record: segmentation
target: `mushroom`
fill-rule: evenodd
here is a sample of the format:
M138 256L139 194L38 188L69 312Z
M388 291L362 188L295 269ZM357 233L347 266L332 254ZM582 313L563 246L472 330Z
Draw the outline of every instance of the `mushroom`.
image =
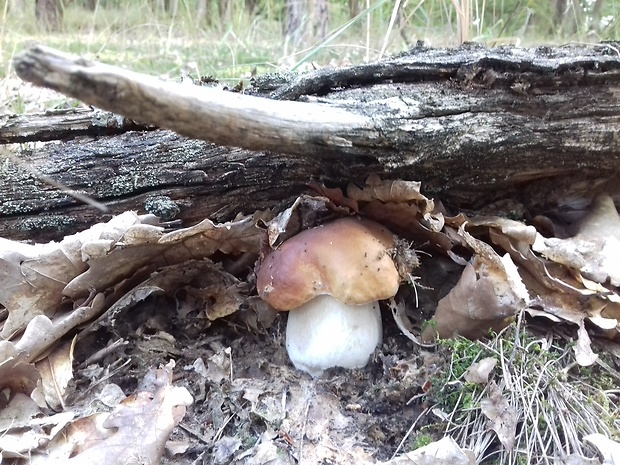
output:
M389 252L394 246L394 238L391 232L373 221L350 218L343 218L321 226L303 231L287 240L265 257L257 273L257 290L262 299L279 311L289 311L286 333L286 345L289 356L295 367L314 376L320 376L324 370L332 367L359 368L365 366L382 339L382 325L378 301L394 296L399 288L400 276Z

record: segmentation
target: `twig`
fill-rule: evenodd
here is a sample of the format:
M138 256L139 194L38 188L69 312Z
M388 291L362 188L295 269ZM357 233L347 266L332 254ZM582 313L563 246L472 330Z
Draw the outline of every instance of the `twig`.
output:
M128 341L121 338L115 341L111 344L101 349L93 354L88 358L81 364L80 363L80 368L86 367L91 364L95 363L101 360L110 354L116 351L120 347L128 345Z
M305 433L306 433L306 428L307 424L308 414L310 406L310 400L308 400L305 407L304 412L304 419L302 427L301 437L299 442L299 446L298 451L299 449L298 458L298 464L301 465L302 463L303 450Z

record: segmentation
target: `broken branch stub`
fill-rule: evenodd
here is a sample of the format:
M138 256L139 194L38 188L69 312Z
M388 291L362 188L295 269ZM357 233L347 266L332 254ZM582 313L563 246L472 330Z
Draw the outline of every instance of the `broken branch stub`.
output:
M352 152L352 147L360 140L377 139L379 134L370 118L331 105L283 101L277 101L210 88L163 81L156 78L117 67L93 62L42 46L36 46L18 55L14 61L15 69L20 78L40 86L48 87L91 105L178 132L183 135L227 146L234 146L256 151L267 150L298 155L321 155L354 153L359 154L359 148Z

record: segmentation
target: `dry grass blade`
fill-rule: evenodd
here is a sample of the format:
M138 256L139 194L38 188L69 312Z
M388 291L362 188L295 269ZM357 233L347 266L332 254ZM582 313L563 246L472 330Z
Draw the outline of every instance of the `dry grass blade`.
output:
M568 460L570 456L595 457L593 448L583 443L583 438L592 434L600 434L609 438L617 437L614 424L615 413L611 398L601 385L601 378L606 377L615 383L614 373L605 374L605 364L599 364L604 373L597 377L592 368L579 367L575 361L574 352L567 347L546 338L537 338L522 326L520 317L519 324L514 324L486 343L458 340L447 343L453 350L449 373L442 394L451 409L445 433L453 437L461 447L473 450L478 461L490 460L494 463L508 463L552 464L559 460ZM508 450L501 446L481 408L482 401L490 397L490 388L495 381L502 392L503 399L516 413L518 419L513 450ZM464 365L470 365L480 358L490 356L498 358L498 369L485 386L462 382ZM450 389L454 395L450 401L449 395Z

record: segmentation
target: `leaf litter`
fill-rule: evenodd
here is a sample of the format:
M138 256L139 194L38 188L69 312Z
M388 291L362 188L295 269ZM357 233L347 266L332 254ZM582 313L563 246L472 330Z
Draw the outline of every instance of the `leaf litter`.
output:
M501 334L526 318L547 333L573 341L572 361L578 367L604 366L600 351L617 344L620 313L618 260L620 221L611 196L596 196L588 213L574 225L572 237L544 237L534 226L499 217L449 216L440 202L423 196L417 181L383 180L371 174L364 186L350 185L346 192L315 183L309 186L316 195L303 195L277 215L267 210L217 225L208 220L187 228L170 231L156 217L128 212L57 243L28 245L0 239L0 302L7 311L0 335L0 458L8 463L134 463L298 463L475 463L495 450L502 454L524 453L522 440L533 400L515 400L523 391L516 382L526 374L510 372L512 363L496 348L493 357L472 361L463 380L482 387L468 412L481 414L457 429L454 417L427 403L442 396L431 384L444 370L440 338L488 338L490 329ZM385 225L399 237L393 254L404 284L390 305L395 321L386 321L386 338L366 369L348 371L333 369L317 380L295 371L288 362L283 342L283 318L255 296L253 269L260 257L300 230L346 215L362 215ZM544 457L563 449L584 458L606 440L617 446L611 431L592 426L589 444L582 433L571 436L568 419L559 417L566 440L556 442L553 450L535 451L536 437L527 443L527 457ZM411 452L421 429L437 432L437 417L447 421L446 440ZM618 394L610 393L603 399L612 410ZM558 405L568 400L557 398L558 389L547 394ZM483 437L469 426L482 424ZM539 383L548 369L539 367ZM536 224L551 225L553 221L538 219Z

